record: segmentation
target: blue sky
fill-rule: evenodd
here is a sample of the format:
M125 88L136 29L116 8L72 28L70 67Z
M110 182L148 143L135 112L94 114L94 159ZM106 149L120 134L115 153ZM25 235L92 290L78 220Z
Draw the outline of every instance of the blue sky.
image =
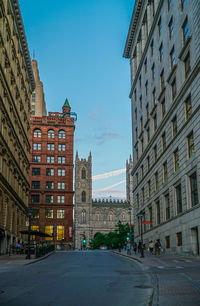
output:
M125 168L127 160L132 151L131 144L131 111L129 95L130 89L130 71L129 60L122 57L129 26L135 0L61 0L57 1L49 0L19 0L31 57L33 56L33 50L35 50L35 56L38 63L41 81L43 82L47 107L47 111L61 111L65 98L68 98L72 111L77 113L78 117L76 124L74 149L78 151L80 158L87 158L91 150L93 162L93 176L107 173L111 174L95 177L93 184L93 197L125 197L125 171L112 172Z

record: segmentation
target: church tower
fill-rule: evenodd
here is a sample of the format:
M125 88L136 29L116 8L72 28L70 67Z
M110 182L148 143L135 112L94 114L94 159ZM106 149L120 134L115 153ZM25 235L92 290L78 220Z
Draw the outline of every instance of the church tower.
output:
M90 226L90 219L91 211L90 213L92 202L92 162L91 151L89 155L88 160L84 159L79 159L78 152L76 152L75 167L75 217L74 215L75 222L74 226L75 230L75 235L74 240L76 249L83 249L89 246L89 240L91 239Z

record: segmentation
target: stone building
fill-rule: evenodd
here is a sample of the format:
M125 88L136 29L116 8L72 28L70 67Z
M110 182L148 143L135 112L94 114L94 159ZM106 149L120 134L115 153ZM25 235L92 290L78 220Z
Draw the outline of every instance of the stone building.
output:
M16 0L11 1L3 0L0 4L0 253L6 253L11 245L22 238L20 231L24 229L25 225L28 203L29 181L28 182L29 170L29 156L30 146L29 137L30 127L31 95L35 87L35 83L31 65L31 62L18 1Z
M168 0L136 0L123 56L130 59L131 69L131 90L130 94L132 109L133 169L133 184L135 231L136 240L140 240L140 220L152 221L150 225L143 225L145 244L150 240L160 239L167 253L199 254L200 236L200 137L199 129L200 125L200 17L200 1L184 0L176 1Z
M133 224L133 218L134 214L133 209L134 209L133 196L133 177L132 173L133 167L133 163L131 155L130 154L129 160L126 161L126 198L127 200L130 204L132 211L132 216L131 220Z
M85 159L79 159L78 154L76 152L75 169L75 204L74 227L74 240L76 249L81 249L83 242L83 237L87 238L86 239L86 246L89 247L90 240L94 238L95 234L99 232L103 233L107 233L111 231L115 231L117 222L118 223L119 219L123 224L130 223L131 213L130 209L130 204L128 201L116 200L109 199L101 200L92 199L92 159L91 152L87 160Z
M48 116L31 116L31 135L30 139L31 143L30 164L30 199L29 206L32 210L33 214L33 219L31 223L31 229L44 232L54 236L54 241L58 249L62 244L66 249L72 247L73 229L73 154L74 132L75 127L74 122L74 113L71 113L71 109L67 98L62 108L62 113L54 112L49 112ZM46 240L53 240L52 238L46 238Z

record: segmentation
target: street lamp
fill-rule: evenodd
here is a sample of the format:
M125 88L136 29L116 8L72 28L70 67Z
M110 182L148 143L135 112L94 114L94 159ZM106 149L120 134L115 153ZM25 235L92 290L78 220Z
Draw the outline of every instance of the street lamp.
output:
M31 226L31 222L33 215L33 210L29 209L28 212L29 223L28 228L28 250L27 254L26 259L30 259L30 234Z
M142 209L139 214L140 219L141 223L141 258L144 258L144 254L143 241L143 231L142 220L144 215L144 211Z
M119 219L118 223L119 233L119 246L118 244L119 248L119 252L121 252L121 247L120 234L120 230L121 222Z

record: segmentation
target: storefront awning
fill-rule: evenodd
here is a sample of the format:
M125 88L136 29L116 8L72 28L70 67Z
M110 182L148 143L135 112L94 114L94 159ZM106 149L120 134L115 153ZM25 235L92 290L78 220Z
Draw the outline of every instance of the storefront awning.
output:
M31 236L35 235L33 236L47 237L51 237L52 239L52 236L46 233L39 231L34 230L30 230L30 234ZM24 234L29 235L29 231L28 230L24 230L19 232L22 234Z

